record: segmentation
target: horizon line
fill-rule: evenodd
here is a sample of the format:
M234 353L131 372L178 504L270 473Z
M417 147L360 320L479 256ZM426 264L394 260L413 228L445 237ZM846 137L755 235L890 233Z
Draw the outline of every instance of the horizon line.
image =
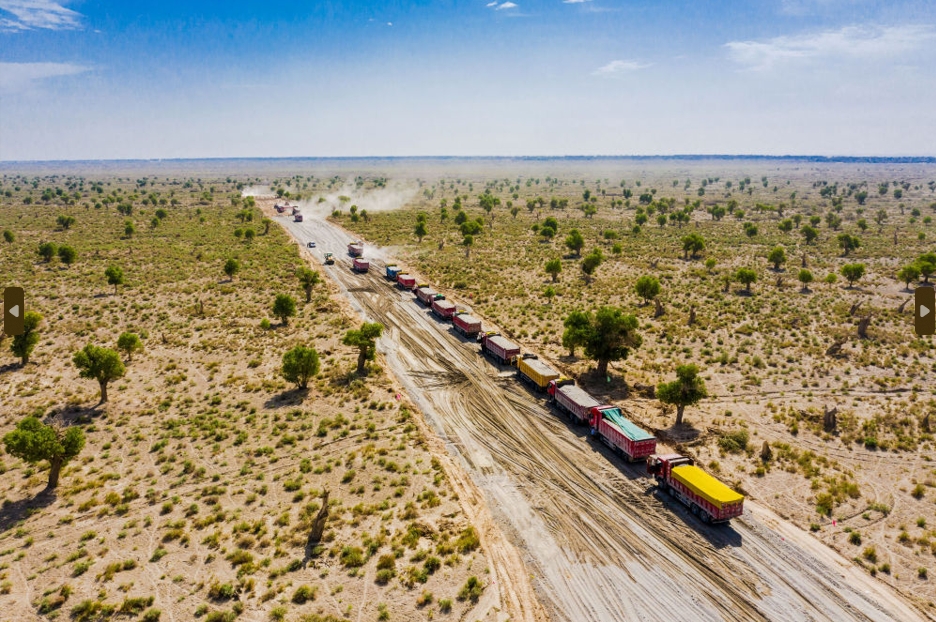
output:
M427 155L401 156L373 155L339 156L243 156L219 157L138 158L121 158L0 160L0 166L44 164L124 163L198 162L213 161L268 161L287 160L298 161L305 160L316 161L393 160L527 160L532 161L555 160L778 160L798 160L816 162L895 163L936 163L936 156L903 155L895 156L867 155L836 155L794 154L777 155L763 154L690 154L652 155L648 154L590 155L585 154L571 155Z

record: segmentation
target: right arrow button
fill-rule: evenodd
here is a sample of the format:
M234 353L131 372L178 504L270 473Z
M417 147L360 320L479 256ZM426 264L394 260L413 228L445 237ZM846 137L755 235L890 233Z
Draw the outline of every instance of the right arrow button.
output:
M915 291L915 332L919 335L933 335L936 331L936 314L932 312L936 307L936 291L933 287L927 286L919 286Z

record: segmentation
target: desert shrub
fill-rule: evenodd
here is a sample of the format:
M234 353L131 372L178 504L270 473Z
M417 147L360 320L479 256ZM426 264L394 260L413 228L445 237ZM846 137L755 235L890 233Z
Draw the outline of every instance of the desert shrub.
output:
M306 585L302 585L296 589L291 599L294 604L303 604L308 601L314 600L317 593L317 587Z
M742 452L747 450L749 439L749 432L744 429L740 429L722 434L718 440L719 448L723 451L730 453Z
M483 592L484 587L480 580L475 576L471 576L467 580L465 584L459 592L458 597L459 600L470 600L476 603L478 599Z

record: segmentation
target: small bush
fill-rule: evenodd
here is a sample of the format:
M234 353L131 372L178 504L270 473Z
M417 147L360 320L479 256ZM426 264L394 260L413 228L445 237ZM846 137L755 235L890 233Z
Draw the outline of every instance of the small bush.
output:
M480 580L475 576L470 576L459 592L458 597L459 600L471 600L472 603L477 602L484 589L484 587Z
M439 608L442 613L447 613L451 612L452 608L452 601L449 599L441 599L439 602Z
M718 440L719 449L728 453L735 453L747 450L749 439L749 434L747 430L742 429L723 434Z
M291 599L293 603L301 605L308 601L311 601L315 599L317 592L317 587L306 585L302 585L295 591Z

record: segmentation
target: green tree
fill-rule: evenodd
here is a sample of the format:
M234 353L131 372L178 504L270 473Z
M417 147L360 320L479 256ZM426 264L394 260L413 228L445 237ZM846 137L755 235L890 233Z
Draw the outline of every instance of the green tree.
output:
M295 299L287 294L278 294L275 299L272 311L274 316L279 318L284 326L288 324L288 318L296 315L296 303Z
M268 235L270 227L272 223L271 219L265 216L261 221L264 227L263 235ZM361 216L364 216L366 221L366 216L363 211Z
M782 232L786 233L792 231L793 227L793 221L788 218L780 221L778 227Z
M813 282L814 278L811 272L807 269L800 269L798 276L798 280L803 284L802 291L807 292L809 291L808 285Z
M636 293L644 300L644 304L649 304L649 302L659 294L661 287L659 281L655 276L645 275L638 279L635 286Z
M362 324L360 329L348 331L345 335L342 342L345 345L359 348L359 352L356 371L359 375L363 375L365 370L366 361L375 359L376 349L376 341L381 335L383 327L380 323L368 323L366 322Z
M247 228L244 232L244 237L246 242L252 242L257 234L253 228Z
M842 233L837 236L838 245L843 251L844 256L848 256L851 251L861 247L861 240L856 236L852 236L847 233Z
M590 283L592 277L597 269L604 260L604 256L599 248L595 248L582 260L581 267L587 283Z
M601 308L590 318L590 325L584 347L586 356L597 362L597 373L601 376L606 376L608 364L613 361L626 359L631 349L639 347L643 340L636 331L639 325L638 321L634 315L628 315L620 308L606 306Z
M61 470L64 465L80 453L84 446L85 438L81 428L72 426L67 428L59 425L45 425L37 417L27 417L18 423L15 429L3 436L6 452L31 464L48 459L50 465L49 476L46 491L52 491L57 487Z
M57 254L58 246L53 242L44 242L39 244L38 253L43 260L47 263L51 261L53 257Z
M300 267L296 273L299 280L304 289L306 296L306 303L311 302L313 287L321 281L319 273L306 267Z
M556 289L552 285L548 285L543 292L544 297L546 297L549 304L551 304L552 299L556 294Z
M548 216L544 221L542 227L551 227L554 231L558 232L559 228L558 220L552 216Z
M72 247L68 246L61 246L58 250L58 255L61 262L66 265L71 265L75 262L77 258L77 254L76 250Z
M427 226L425 220L421 220L416 223L414 230L414 233L417 237L419 244L421 241L427 234Z
M462 244L465 248L466 254L466 258L470 258L470 251L474 241L474 239L472 235L469 234L464 236Z
M581 250L584 246L585 242L584 237L578 229L572 229L565 239L565 244L577 257L581 255Z
M905 286L908 290L911 282L915 282L919 279L921 272L918 266L914 264L910 264L905 266L898 271L897 276L898 280L905 283Z
M769 262L774 264L774 269L779 272L781 264L785 263L787 259L784 248L779 246L771 250L767 258Z
M757 273L751 268L742 267L737 270L734 276L735 280L746 286L746 292L750 293L752 284L757 281Z
M88 344L74 355L73 362L78 369L80 377L93 379L98 381L100 389L100 404L108 401L107 390L107 385L110 381L125 376L125 367L116 351L106 348Z
M589 315L581 311L572 311L564 321L565 330L562 337L562 345L569 349L569 356L574 358L576 346L584 346L587 341L588 332L590 325Z
M676 370L677 379L672 382L659 384L656 391L657 397L665 404L675 405L677 409L676 426L681 425L683 421L684 407L696 404L707 396L707 392L704 380L698 374L698 368L695 364L679 365Z
M805 240L806 244L811 244L818 236L818 231L813 227L809 225L801 227L800 231Z
M128 220L125 223L124 233L127 238L131 238L135 232L135 227L132 221Z
M717 264L717 260L714 258L710 258L705 261L705 266L710 273L711 273Z
M552 281L555 282L557 281L558 277L562 270L561 259L555 257L554 259L547 261L545 265L545 271L552 277Z
M744 231L747 236L751 238L755 237L758 233L758 229L756 225L750 222L746 222L743 226Z
M932 252L928 252L919 256L916 262L916 266L919 268L920 272L924 277L924 282L929 284L929 278L936 270L936 253Z
M65 230L68 230L76 221L74 217L69 215L59 215L56 222L60 226Z
M282 360L282 375L287 381L295 383L299 389L306 389L310 379L318 374L320 369L320 361L317 351L313 348L302 346L297 346L284 353Z
M861 279L864 276L866 267L861 263L857 263L853 264L847 264L843 266L840 271L849 283L849 288L852 288L854 283Z
M556 234L556 230L549 226L544 226L539 229L539 234L543 237L545 241L550 241Z
M39 313L32 311L27 311L24 315L24 329L21 334L13 336L11 347L12 352L21 359L21 365L25 366L29 363L29 358L40 338L37 328L42 321L42 317Z
M117 348L127 356L129 361L132 362L132 356L134 352L141 352L143 349L143 343L137 334L128 332L124 332L119 337L117 343Z
M114 286L114 292L116 296L118 286L124 283L124 275L122 270L119 266L111 265L105 271L105 275L109 284Z
M697 257L698 253L705 249L705 240L699 233L690 233L682 238L681 240L684 252L684 258L688 259L691 252L692 259L693 258Z
M888 219L888 214L884 209L880 209L882 210L877 211L874 218L876 224L878 225L879 233Z
M162 220L166 218L168 216L168 212L163 208L160 208L155 211L155 215L158 219Z
M240 268L240 264L237 260L233 258L229 258L225 263L223 270L226 275L228 276L229 280L233 280L233 277L239 272Z
M15 236L14 232L8 229L3 231L3 236L5 241L12 244L15 240Z

